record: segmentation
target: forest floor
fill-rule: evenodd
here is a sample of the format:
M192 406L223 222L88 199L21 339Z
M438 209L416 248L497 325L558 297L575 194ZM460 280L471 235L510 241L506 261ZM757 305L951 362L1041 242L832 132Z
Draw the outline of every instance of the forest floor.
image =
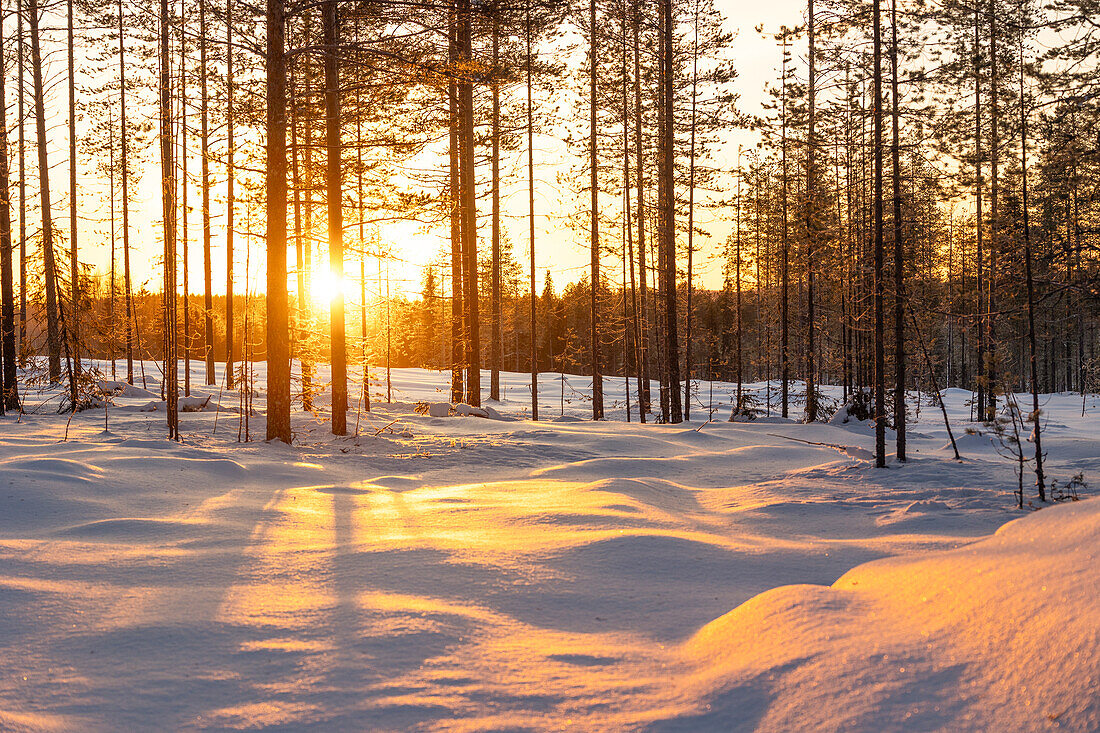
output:
M0 730L89 731L230 729L305 730L920 730L1099 730L1100 719L1100 501L1065 502L1039 511L1015 508L1016 465L989 433L971 433L969 391L944 394L963 459L954 461L938 408L913 396L909 462L874 469L872 430L862 423L807 425L774 417L728 423L732 384L700 382L690 421L680 425L627 423L622 379L607 380L608 421L589 422L589 379L542 375L541 422L528 421L528 375L504 374L504 400L491 404L493 417L418 415L415 403L446 401L448 373L395 369L393 403L375 393L372 412L350 413L351 437L331 437L322 395L316 415L294 410L294 445L264 444L262 373L245 437L239 395L193 387L206 409L181 414L182 442L167 441L157 382L67 419L57 414L57 392L29 392L26 414L0 419ZM1100 398L1067 394L1042 397L1048 472L1063 487L1076 473L1100 481ZM763 407L768 390L753 384Z

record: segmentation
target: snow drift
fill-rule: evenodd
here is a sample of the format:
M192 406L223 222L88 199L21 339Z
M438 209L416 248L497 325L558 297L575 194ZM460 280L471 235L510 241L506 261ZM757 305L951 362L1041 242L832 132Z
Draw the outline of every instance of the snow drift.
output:
M830 587L804 585L780 587L759 595L703 628L685 647L685 655L701 668L690 687L706 690L712 719L747 707L757 718L743 727L765 730L898 730L1003 731L1048 729L1091 731L1100 729L1100 516L1100 501L1094 500L1054 507L1006 524L991 537L958 549L919 556L882 559L853 568Z

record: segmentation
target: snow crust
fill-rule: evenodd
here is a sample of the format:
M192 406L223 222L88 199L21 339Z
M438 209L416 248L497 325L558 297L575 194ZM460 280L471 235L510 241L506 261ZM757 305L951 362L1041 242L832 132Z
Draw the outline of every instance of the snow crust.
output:
M0 421L0 730L669 730L1100 730L1100 502L1089 500L1036 511L1014 509L1015 474L989 435L964 435L969 392L945 392L964 461L953 461L937 408L924 404L910 432L911 462L873 469L871 427L857 422L807 425L777 418L728 423L734 385L699 383L691 421L679 426L626 423L623 380L607 379L607 421L591 423L588 379L541 375L540 423L529 421L528 374L503 374L503 398L480 409L448 405L447 373L395 369L395 404L385 404L375 381L372 412L348 415L355 436L330 437L324 394L315 415L295 413L295 445L236 442L246 416L235 392L197 387L189 404L206 408L181 415L182 445L164 440L163 410L142 411L160 396L155 380L133 389L104 379L112 406L77 414L69 426L55 414L57 391L29 394L29 414ZM1070 394L1044 397L1049 472L1061 480L1100 467L1097 400ZM249 430L263 435L261 371Z

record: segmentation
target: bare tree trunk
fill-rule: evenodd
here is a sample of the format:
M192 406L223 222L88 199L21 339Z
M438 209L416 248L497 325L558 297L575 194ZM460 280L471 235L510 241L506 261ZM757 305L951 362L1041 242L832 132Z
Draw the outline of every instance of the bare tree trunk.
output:
M781 417L787 417L789 409L789 383L790 375L789 352L789 236L788 217L789 183L787 159L787 80L788 36L784 32L782 45L781 86L781 173L782 178L781 225L781 244L780 343L781 413Z
M28 17L31 40L31 61L34 105L35 109L42 227L42 242L46 293L48 370L50 381L55 384L61 377L61 337L58 326L58 294L49 180L49 166L48 162L43 73L43 63L40 45L38 0L29 0Z
M742 266L741 243L741 221L742 201L741 197L742 181L741 158L741 146L738 147L735 235L735 270L736 304L736 397L734 413L740 413L743 405L743 358L742 285L741 270Z
M306 334L310 332L314 324L311 281L313 261L313 218L314 204L313 193L316 189L312 159L313 137L313 119L306 115L303 122L304 146L301 153L304 168L296 186L296 202L301 200L297 187L304 186L306 193L301 212L301 225L305 233L299 240L301 255L297 264L301 270L299 285L299 307ZM314 373L313 356L307 343L301 355L301 394L303 410L313 411ZM301 58L305 71L304 87L300 98L308 100L312 95L313 83L311 57L307 55ZM307 15L303 35L306 43L310 43L312 15ZM291 130L298 130L296 121ZM292 110L298 109L296 104Z
M343 283L344 273L343 215L342 206L342 155L340 117L337 10L337 0L325 0L323 7L323 43L325 50L325 87L327 170L326 174L330 273L334 282ZM332 394L332 431L334 435L346 435L347 381L344 293L338 286L332 294L330 304L330 338Z
M633 355L638 394L638 412L640 422L646 423L647 419L643 380L643 347L641 341L641 323L636 276L634 264L634 249L631 200L630 159L630 106L628 92L628 50L627 19L624 11L622 30L622 61L621 65L622 83L623 161L623 186L626 250L626 264L629 268L631 311L631 333L633 340Z
M674 165L675 151L674 90L674 51L673 47L674 21L672 0L661 0L662 26L661 56L663 71L661 82L662 130L659 189L658 221L659 245L664 254L664 306L666 314L666 345L665 354L667 379L669 386L669 420L673 423L682 422L681 396L679 391L680 379L676 278Z
M987 315L985 323L985 354L983 358L988 382L986 413L985 419L991 422L996 419L996 393L993 386L997 383L997 365L995 339L995 299L997 287L996 269L997 265L999 217L999 110L997 46L997 29L995 0L989 0L988 6L990 30L990 215L990 228L987 285Z
M111 380L117 380L117 348L116 337L117 331L116 308L116 289L117 277L116 258L117 242L116 219L116 180L114 124L113 109L108 106L109 154L109 189L110 211L110 272L108 325L109 331L108 344L109 356L111 364Z
M70 223L70 284L71 296L70 321L70 337L74 374L79 375L81 367L80 356L80 316L81 312L78 252L77 197L77 164L75 71L74 15L73 0L67 0L67 30L68 94L69 116L68 124L69 142L69 177L70 199L69 205ZM75 380L70 380L73 393L71 397L76 405Z
M452 353L452 369L451 402L463 402L465 356L467 347L463 317L464 285L463 272L464 268L461 189L462 185L459 158L459 106L456 73L459 62L457 16L453 6L449 13L449 54L451 73L448 83L449 196L450 214L452 289L451 309Z
M129 187L128 142L126 108L126 99L127 85L125 71L126 62L124 17L122 0L117 1L118 24L120 100L120 150L123 242L125 303L126 315L126 344L127 382L132 385L134 381L134 352L135 330L130 259L129 232Z
M491 290L490 399L500 400L501 320L500 285L501 272L500 265L500 94L498 77L500 73L499 64L499 8L494 6L492 22L492 78L491 85L492 105L491 134L492 196L492 259ZM535 358L535 336L532 328L532 359ZM532 373L536 369L533 362Z
M1046 501L1046 490L1043 463L1044 459L1041 438L1041 416L1039 400L1035 314L1035 291L1033 275L1028 200L1028 161L1027 156L1028 134L1026 100L1024 84L1024 49L1022 34L1019 43L1019 95L1020 113L1022 201L1024 252L1027 299L1028 352L1030 387L1032 402L1032 411L1031 418L1034 423L1032 438L1035 446L1035 464L1036 486L1040 501ZM1082 393L1085 387L1081 386Z
M165 376L164 383L167 406L167 425L170 439L179 439L178 402L178 387L176 297L176 184L173 157L173 140L171 112L170 60L168 0L160 0L160 55L159 105L162 182L163 237L164 243L165 361Z
M596 15L596 0L589 1L590 34L589 104L590 188L590 350L592 381L592 416L594 420L602 419L604 415L602 373L601 375L598 296L600 281L600 269L598 195L598 144L597 93L598 49Z
M527 101L526 107L527 115L529 206L529 259L530 281L530 323L532 356L531 361L531 390L532 420L537 421L539 417L538 410L538 369L536 345L537 341L535 269L535 224L534 191L533 114L532 45L532 35L530 11L531 0L526 0L525 7L526 73Z
M290 410L290 371L289 320L287 286L287 204L286 97L285 24L283 0L267 0L266 29L267 33L266 96L267 107L266 220L267 246L267 316L266 320L268 379L267 402L267 439L291 443Z
M816 186L816 162L817 142L815 134L816 55L815 16L813 0L808 0L807 6L808 32L808 101L805 199L806 234L807 322L807 332L805 374L806 395L805 420L808 424L816 421L818 408L816 391L815 356L816 345L815 280L817 237Z
M19 179L19 218L20 222L19 241L20 302L19 315L19 365L23 366L28 352L27 343L27 314L26 229L27 208L26 203L26 183L27 175L25 155L26 144L25 135L25 72L23 14L23 0L17 0L17 26L18 106L19 125L18 138Z
M882 77L881 0L873 0L874 67L873 78L874 97L873 104L874 129L873 134L874 174L874 327L874 406L876 467L886 467L885 438L885 409L884 296L883 177L883 142Z
M988 313L984 312L984 303L983 226L982 207L983 183L981 149L981 59L980 36L980 0L976 0L974 12L974 111L975 128L974 137L975 152L976 246L976 270L978 351L976 384L977 390L977 408L979 419L984 421L986 414L986 392L990 386L986 370L985 321L988 317Z
M699 4L697 0L694 5L694 28L690 131L687 251L687 290L685 332L685 352L684 419L689 421L690 417L692 374L692 363L693 295L694 199L696 164L696 130L698 71L698 40Z
M892 35L890 52L892 72L891 84L892 110L892 153L894 289L895 383L894 416L896 435L896 455L899 462L906 462L906 365L904 315L905 302L904 259L904 248L902 222L900 144L898 37L897 0L891 0L891 31Z
M212 271L212 237L210 195L209 106L206 5L208 0L199 0L201 104L201 172L203 233L204 273L204 299L205 325L204 336L205 384L209 386L216 383L213 346L214 340L213 314Z
M641 19L640 0L634 0L632 7L633 55L633 82L635 117L635 163L636 169L637 225L638 229L637 240L639 274L640 322L640 375L639 408L643 416L650 412L651 398L648 346L649 342L648 308L649 300L646 267L644 150L643 135L643 114L641 90L640 35Z
M467 350L466 403L475 406L480 406L480 338L478 285L476 179L475 173L473 81L470 68L473 59L472 44L473 13L470 0L458 0L458 46L463 72L459 79L460 145L459 155L461 179L462 217L462 234L465 263L465 301Z
M0 54L0 353L2 357L2 372L0 376L0 415L7 410L19 411L15 338L14 280L10 187L10 178L6 96L6 71L3 54ZM0 24L0 48L4 47L2 22Z
M181 242L183 257L182 274L183 316L184 396L190 396L191 356L191 334L189 265L190 267L189 246L188 166L187 93L186 43L187 35L185 0L180 0L179 16L180 32L180 67L179 71L180 137L181 190L182 194L180 211L181 229Z
M234 0L226 0L226 74L227 96L226 118L227 138L226 170L227 178L226 227L226 280L225 333L226 349L225 378L226 389L233 389L235 384L234 373L234 231L235 196L235 178L234 95L233 4Z

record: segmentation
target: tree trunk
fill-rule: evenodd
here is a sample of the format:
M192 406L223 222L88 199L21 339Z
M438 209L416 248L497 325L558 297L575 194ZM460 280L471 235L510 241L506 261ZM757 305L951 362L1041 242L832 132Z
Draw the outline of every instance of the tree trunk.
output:
M816 186L816 173L815 100L816 86L815 17L813 0L808 0L807 7L808 31L808 102L805 201L806 230L807 326L805 377L806 393L805 422L811 423L817 420L817 402L815 376L816 323L815 304L815 263L817 239Z
M176 176L173 159L173 140L171 111L170 60L168 0L160 0L160 64L159 97L160 146L162 179L162 201L164 260L165 374L164 383L167 406L167 425L170 439L179 440L177 351L176 286Z
M18 76L17 105L19 120L18 143L19 175L19 218L20 222L19 243L20 300L19 317L19 365L24 366L28 351L27 346L27 296L26 247L26 183L27 175L25 155L26 144L25 135L25 60L24 55L23 0L17 0L17 29L18 41L17 56Z
M602 373L601 375L598 295L600 280L600 267L598 205L598 148L597 89L598 55L596 0L590 0L589 6L590 34L589 63L589 86L590 98L589 102L590 204L590 350L592 381L592 420L602 419L604 415Z
M886 467L885 438L885 410L884 295L883 176L883 145L881 5L881 0L873 0L873 61L874 65L873 78L874 97L873 104L874 129L873 134L874 178L873 186L874 228L874 404L876 467Z
M986 393L989 386L986 372L985 321L989 316L984 310L983 222L982 214L983 176L981 153L981 72L980 17L979 0L976 0L974 12L974 110L975 130L974 134L975 156L975 198L976 256L977 324L978 338L976 368L977 408L979 420L984 420L986 413Z
M996 13L995 0L989 0L988 6L990 30L990 225L987 284L987 308L984 361L988 385L985 419L990 422L996 420L996 392L994 387L997 382L997 365L995 341L995 301L997 286L996 272L998 248L999 210L999 110Z
M633 83L635 118L635 150L637 214L637 241L639 276L640 322L639 350L640 354L640 368L639 409L643 416L651 411L651 391L649 365L649 331L648 317L649 300L646 267L645 211L645 178L644 173L645 155L643 140L643 112L641 90L641 48L640 41L641 13L641 0L634 0L632 7L633 55Z
M181 242L183 258L182 269L183 317L184 396L190 396L190 386L191 328L189 298L190 293L189 270L189 248L188 163L187 99L186 84L187 79L186 58L186 40L187 36L185 0L180 0L179 16L180 34L179 102L180 106L180 156L181 177L180 186L182 194L180 210L181 232Z
M126 95L124 18L122 0L117 1L119 41L120 118L120 150L123 244L124 270L124 294L126 314L126 344L127 382L132 385L134 381L134 342L135 332L130 261L129 230L129 185L128 140L126 114Z
M693 279L694 229L694 199L696 164L696 131L698 68L698 24L699 20L698 3L696 1L694 17L693 63L690 123L688 208L687 255L687 289L685 331L685 353L684 420L690 419L691 392L692 381Z
M2 357L2 370L0 374L0 415L7 410L19 411L15 338L14 279L11 211L9 154L6 106L6 70L3 55L0 53L0 353ZM0 48L4 48L2 22L0 24Z
M1020 56L1019 103L1020 107L1022 206L1024 250L1027 304L1027 328L1030 389L1032 400L1032 413L1031 418L1034 423L1034 428L1032 436L1035 449L1035 466L1036 486L1040 501L1046 501L1046 493L1041 436L1041 417L1039 399L1035 313L1035 291L1033 275L1028 200L1028 162L1027 155L1028 135L1026 101L1024 83L1024 53L1023 38L1021 34L1019 49ZM1081 391L1085 390L1082 384Z
M48 145L45 114L45 94L43 78L43 63L40 45L38 0L29 0L28 17L31 40L31 59L34 108L36 123L40 197L40 205L42 220L42 242L44 265L47 326L48 372L51 383L57 383L61 374L61 343L58 322L58 294L49 180Z
M266 94L267 109L266 216L267 250L267 314L266 323L268 378L267 401L267 439L291 443L290 410L290 377L289 320L287 286L287 205L286 98L285 25L283 0L267 0L266 31L267 35Z
M232 390L235 384L234 371L234 230L235 196L235 173L234 158L235 154L234 119L233 16L232 12L234 0L226 0L226 69L227 101L226 116L227 138L226 168L227 180L226 225L226 278L225 335L226 349L225 380L226 388Z
M460 144L459 156L461 179L462 217L462 234L465 263L465 302L467 347L466 402L473 406L480 406L480 339L477 240L477 220L474 133L474 105L472 72L470 68L473 62L472 39L473 13L470 0L459 0L458 27L459 50L463 72L459 80Z
M896 455L899 462L906 462L906 365L904 315L905 303L904 250L902 219L900 147L898 36L897 0L891 0L891 46L890 50L892 74L891 82L892 114L892 166L894 289L895 381L894 417L896 436Z
M463 316L464 286L463 272L464 268L462 220L461 179L459 156L459 106L456 76L459 60L457 16L452 7L449 16L449 53L451 74L448 83L449 196L450 214L452 288L451 307L452 355L452 370L451 401L457 403L462 402L464 397L464 372L467 344L465 338Z
M672 0L661 0L662 21L661 28L662 37L660 57L662 61L663 73L661 81L662 129L658 213L659 245L664 254L664 306L666 314L666 347L665 354L667 378L669 386L669 420L673 423L682 423L682 408L679 388L680 378L676 280L674 166L675 151L674 90L674 51L673 47L674 23Z
M346 435L347 387L346 345L343 283L344 279L344 247L343 242L342 177L338 51L337 0L325 0L323 7L323 44L325 51L325 91L327 168L326 175L330 274L333 282L339 284L331 295L330 308L330 338L332 394L332 431L334 435Z
M216 382L213 345L214 341L212 275L212 235L210 197L209 107L208 76L206 6L207 0L199 0L201 104L201 170L204 270L204 336L205 384L212 387Z
M530 325L532 349L531 366L531 394L532 420L537 421L539 417L538 408L538 369L536 347L537 341L535 271L535 224L534 193L535 189L533 139L533 91L532 68L532 33L530 11L531 0L525 0L525 31L526 51L525 56L526 66L528 169L529 199L529 259L530 281Z
M491 142L492 188L492 257L491 292L490 399L500 400L501 319L500 286L501 271L500 265L500 93L498 77L500 73L499 62L499 9L494 8L492 23L492 68L491 93L492 97ZM532 371L535 370L534 330L532 328Z
M80 356L80 318L82 311L80 300L80 284L78 254L77 183L77 160L75 68L74 17L73 0L67 0L67 42L69 119L68 123L69 143L69 165L70 263L70 278L71 302L69 323L72 365L75 374L79 375L81 367ZM76 402L75 380L71 380L72 396L74 407Z
M781 390L781 417L787 417L789 409L789 381L790 377L789 350L789 222L788 212L789 186L787 155L787 79L788 37L784 32L782 49L781 80L781 171L782 178L781 227L780 300L780 368Z

